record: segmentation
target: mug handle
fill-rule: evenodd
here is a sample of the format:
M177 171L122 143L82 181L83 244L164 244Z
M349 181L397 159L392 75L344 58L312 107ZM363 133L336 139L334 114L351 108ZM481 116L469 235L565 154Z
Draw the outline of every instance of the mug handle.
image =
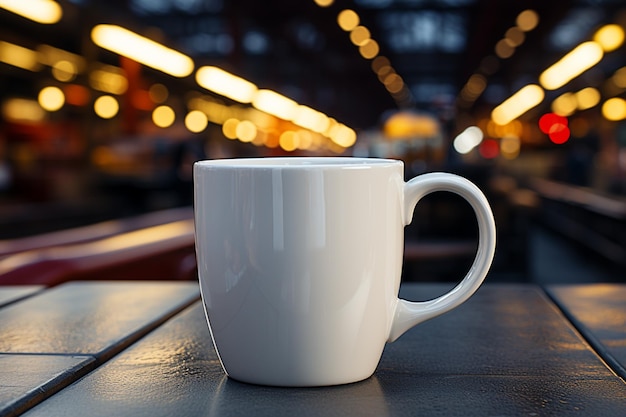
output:
M447 293L432 300L420 302L414 302L398 299L389 335L388 342L392 342L413 326L452 310L470 298L481 285L490 267L495 253L496 237L495 223L491 209L486 198L479 188L467 179L453 174L443 173L427 173L414 178L404 184L404 193L403 218L405 226L411 223L415 207L421 198L430 193L437 191L447 191L455 193L464 198L472 207L477 218L479 233L479 241L477 253L471 268L464 278L457 286Z

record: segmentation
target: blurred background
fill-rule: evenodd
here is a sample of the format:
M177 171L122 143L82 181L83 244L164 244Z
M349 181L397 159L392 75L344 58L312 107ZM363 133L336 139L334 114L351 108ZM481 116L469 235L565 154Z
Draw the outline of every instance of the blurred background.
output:
M126 223L151 227L167 220L140 221L148 214L175 212L172 222L188 217L192 201L191 164L201 158L296 155L389 157L405 160L407 178L429 171L450 171L467 177L485 191L493 207L498 228L498 249L490 280L507 282L530 281L539 283L623 280L626 261L626 73L626 6L621 0L510 1L492 0L43 0L0 0L0 248L32 237L130 218ZM405 280L458 280L471 264L476 248L476 222L468 204L453 195L436 193L423 199L406 234Z

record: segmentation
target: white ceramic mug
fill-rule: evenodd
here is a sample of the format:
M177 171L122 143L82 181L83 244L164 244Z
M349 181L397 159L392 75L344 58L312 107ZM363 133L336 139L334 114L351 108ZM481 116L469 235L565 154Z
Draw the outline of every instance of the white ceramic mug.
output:
M234 379L255 384L286 386L320 386L355 382L370 377L379 363L385 343L393 341L412 326L453 309L468 299L480 286L488 271L494 254L496 237L493 216L487 200L477 187L462 177L445 173L424 174L404 183L402 161L364 158L330 158L288 157L199 161L194 166L196 249L201 293L213 341L225 372ZM479 244L475 261L464 279L451 291L431 301L414 302L398 299L404 247L404 226L411 222L415 205L425 195L435 191L450 191L458 194L468 201L475 211L479 230Z

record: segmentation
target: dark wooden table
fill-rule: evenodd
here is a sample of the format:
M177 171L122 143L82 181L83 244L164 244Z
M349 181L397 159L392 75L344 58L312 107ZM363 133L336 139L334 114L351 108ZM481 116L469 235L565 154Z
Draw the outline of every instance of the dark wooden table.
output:
M213 348L201 306L196 282L72 282L50 289L30 288L30 294L0 286L0 415L55 416L339 416L385 416L389 415L482 416L626 416L626 389L624 369L626 362L626 285L557 286L544 289L531 285L507 285L485 284L472 299L454 311L412 329L385 350L376 374L366 381L344 386L300 389L263 387L239 383L225 377ZM416 300L430 298L446 291L446 285L404 284L401 296Z

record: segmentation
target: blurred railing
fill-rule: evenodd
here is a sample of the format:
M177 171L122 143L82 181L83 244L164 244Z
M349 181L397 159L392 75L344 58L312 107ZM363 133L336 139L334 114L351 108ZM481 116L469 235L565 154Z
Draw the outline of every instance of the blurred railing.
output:
M530 185L538 194L542 200L541 220L545 226L554 230L595 254L616 265L626 266L626 199L604 195L590 189L542 179L534 179Z
M97 280L168 280L191 279L195 277L196 265L194 249L194 226L191 209L147 215L131 219L103 223L72 230L19 240L13 244L4 241L5 256L0 259L0 285L22 285L39 284L51 286L67 281L80 279Z

